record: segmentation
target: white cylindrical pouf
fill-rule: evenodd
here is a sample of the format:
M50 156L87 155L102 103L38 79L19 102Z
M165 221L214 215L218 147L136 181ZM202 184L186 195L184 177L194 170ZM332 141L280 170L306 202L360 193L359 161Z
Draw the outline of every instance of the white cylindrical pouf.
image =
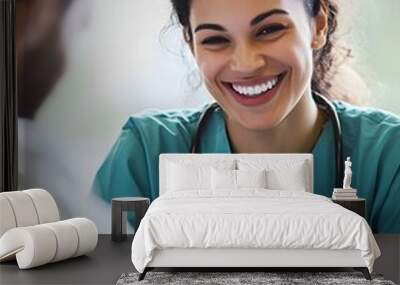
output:
M54 257L56 253L57 243L55 234L51 229L37 225L35 226L13 228L5 233L0 240L0 257L3 257L5 253L12 254L16 254L17 263L20 269L26 269L42 265L50 262Z
M16 227L16 221L14 213L10 203L7 198L6 198L1 195L3 193L0 193L0 237L8 230Z
M22 227L36 225L39 223L38 216L37 212L32 200L29 195L20 191L14 191L10 192L4 192L0 194L9 201L14 213L17 227Z
M54 199L51 194L47 191L42 189L29 189L21 192L28 194L34 203L38 216L39 220L39 224L49 223L59 221L60 219L59 211L56 203Z
M19 227L8 230L0 239L0 261L7 261L16 258L20 269L26 269L82 255L87 253L95 249L98 241L98 233L97 228L91 220L84 218L77 218L68 220L26 227Z
M56 236L57 244L57 250L56 254L51 262L55 262L73 257L78 247L79 238L77 232L71 224L64 221L59 221L53 223L43 224L42 227L47 227L53 231Z
M79 241L79 245L74 257L87 253L95 249L97 245L98 239L98 231L96 225L90 220L86 218L72 218L74 219L64 220L74 226L78 233Z

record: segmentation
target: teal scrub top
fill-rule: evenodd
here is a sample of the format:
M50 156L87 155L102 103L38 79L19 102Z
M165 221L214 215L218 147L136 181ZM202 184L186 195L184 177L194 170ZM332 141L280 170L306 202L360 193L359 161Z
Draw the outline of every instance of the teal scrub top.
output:
M333 101L342 126L343 156L351 156L353 173L351 186L359 191L357 195L367 200L367 219L374 233L400 233L400 118L390 113L378 109L357 107L341 101ZM160 153L190 153L192 137L201 113L207 105L197 108L161 110L149 110L130 117L123 127L120 135L96 174L92 189L95 193L109 203L113 197L132 196L148 197L151 201L159 196L159 179L158 166ZM331 197L335 182L335 145L332 122L328 119L312 151L314 158L314 193ZM232 153L226 131L223 111L218 107L211 115L202 133L200 148L200 153Z

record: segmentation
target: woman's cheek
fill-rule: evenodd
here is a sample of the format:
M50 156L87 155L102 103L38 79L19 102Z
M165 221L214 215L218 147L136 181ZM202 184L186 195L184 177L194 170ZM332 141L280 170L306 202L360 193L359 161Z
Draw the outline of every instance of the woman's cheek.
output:
M310 79L311 80L313 61L312 51L307 43L304 38L298 38L296 42L293 46L293 50L292 52L294 60L295 61L297 65L299 70L303 71L302 74L305 80L306 79ZM307 82L309 81L305 81L303 82Z
M208 59L210 60L205 60L204 63L199 65L200 71L203 79L207 87L211 93L213 93L217 91L217 86L219 71L219 66L216 60L212 59ZM217 95L215 94L211 94L212 96Z
M198 59L200 69L204 77L208 79L209 80L216 76L217 70L217 66L218 62L216 57L214 56L206 56L204 55Z

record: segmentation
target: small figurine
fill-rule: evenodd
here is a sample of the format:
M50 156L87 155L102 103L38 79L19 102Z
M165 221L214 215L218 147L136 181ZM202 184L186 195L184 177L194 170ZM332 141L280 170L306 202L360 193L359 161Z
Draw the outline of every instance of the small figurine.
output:
M343 189L352 189L351 186L352 174L351 165L352 167L352 162L350 161L350 157L347 157L347 159L345 162L344 180L343 183Z
M352 162L350 161L350 157L347 157L347 160L343 163L345 164L344 177L343 184L343 188L334 188L333 194L332 195L332 199L335 200L354 200L358 199L357 193L357 189L352 188L351 185L352 175L352 171L351 166L352 168Z

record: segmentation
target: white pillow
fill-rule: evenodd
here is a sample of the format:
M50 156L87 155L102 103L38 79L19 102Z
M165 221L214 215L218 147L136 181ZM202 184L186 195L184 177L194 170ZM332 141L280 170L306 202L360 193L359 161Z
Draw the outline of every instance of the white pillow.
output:
M199 190L211 190L211 168L220 169L234 169L236 164L234 160L227 161L223 160L213 161L209 162L205 161L202 162L198 161L182 160L180 161L169 161L166 167L167 167L166 187L167 191L172 191Z
M266 171L267 170L264 169L260 170L235 170L236 174L237 188L267 188L267 180Z
M173 191L181 191L197 189L206 189L210 188L210 182L209 175L210 167L204 167L186 166L179 164L175 164L171 163L168 170L169 174L167 178L168 186L167 184L167 189Z
M237 160L239 170L256 170L265 169L267 173L267 188L277 190L306 191L311 190L311 174L307 160L296 160L281 159L277 160Z
M300 167L284 171L272 170L268 171L267 174L268 188L274 190L302 191L306 193L308 182L304 173L304 168Z
M236 188L236 170L224 169L220 169L212 168L211 171L211 178L212 184L211 188L214 190L219 190L223 189L228 190L235 190Z
M211 168L211 178L212 184L211 186L213 190L237 190L243 188L266 188L267 185L266 180L266 170L233 170L219 169Z

